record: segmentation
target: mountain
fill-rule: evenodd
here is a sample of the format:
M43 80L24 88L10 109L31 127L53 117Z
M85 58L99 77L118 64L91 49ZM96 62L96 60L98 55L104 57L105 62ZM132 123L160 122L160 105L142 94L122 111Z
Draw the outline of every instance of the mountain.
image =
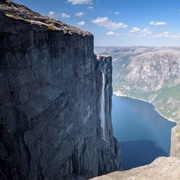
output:
M94 51L98 54L111 55L113 59L113 93L117 95L123 96L123 95L147 101L153 104L155 108L160 114L164 116L168 119L177 123L177 126L172 129L171 144L171 156L176 156L180 157L180 128L179 124L180 116L180 47L147 47L141 46L137 47L136 46L132 47L96 47Z
M113 136L111 118L112 73L112 61L111 57L98 57L94 54L93 35L88 32L75 28L49 17L42 16L19 4L14 3L9 0L1 0L0 3L0 109L0 180L10 180L29 179L33 180L52 179L73 180L89 178L117 170L120 168L120 163L119 144Z
M94 51L98 54L107 54L112 56L113 60L113 89L114 93L142 99L152 103L155 107L157 111L169 119L173 120L177 122L179 120L180 108L180 69L180 47L116 47L106 47L108 48L101 47L97 47Z

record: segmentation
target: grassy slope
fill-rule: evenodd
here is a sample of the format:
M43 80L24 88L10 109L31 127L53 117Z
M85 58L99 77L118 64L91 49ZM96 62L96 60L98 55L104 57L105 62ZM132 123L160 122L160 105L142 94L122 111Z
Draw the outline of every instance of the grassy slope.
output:
M178 121L179 116L180 112L179 106L180 102L180 84L170 87L166 86L161 89L157 91L150 91L146 92L138 90L133 88L133 85L127 85L131 88L128 90L123 90L119 87L121 87L125 85L125 83L121 84L122 83L114 83L114 86L117 86L113 89L116 90L120 90L124 92L122 93L128 96L140 99L145 100L152 103L155 107L157 111L161 113L161 114L169 119L174 119L172 120Z

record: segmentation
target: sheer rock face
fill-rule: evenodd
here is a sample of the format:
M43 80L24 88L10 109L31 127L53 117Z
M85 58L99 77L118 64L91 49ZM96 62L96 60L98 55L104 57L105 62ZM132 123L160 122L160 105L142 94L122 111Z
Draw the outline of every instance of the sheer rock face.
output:
M180 157L180 126L178 122L177 126L174 127L171 132L171 143L170 156L176 157Z
M180 160L179 158L171 157L161 157L157 159L149 165L144 166L132 169L127 171L115 172L109 174L94 178L91 180L153 180L151 179L156 180L162 179L165 180L175 180L180 179Z
M43 17L18 4L8 2L0 4L0 85L1 83L0 93L0 179L72 179L78 176L89 178L120 169L119 149L117 142L113 137L111 119L111 97L112 89L111 85L112 79L111 57L97 59L93 52L93 36L88 32L80 30L57 21L48 17ZM106 137L103 141L99 115L100 109L100 100L102 85L102 69L104 70L106 82L105 91L106 127L105 129Z
M171 156L180 157L180 96L180 47L142 47L144 46L135 47L100 47L94 48L98 54L108 54L112 56L113 60L113 69L114 67L113 76L113 90L116 95L124 95L147 101L153 104L158 112L168 119L177 122L177 126L171 130Z
M11 0L0 0L0 3L6 3L11 2Z

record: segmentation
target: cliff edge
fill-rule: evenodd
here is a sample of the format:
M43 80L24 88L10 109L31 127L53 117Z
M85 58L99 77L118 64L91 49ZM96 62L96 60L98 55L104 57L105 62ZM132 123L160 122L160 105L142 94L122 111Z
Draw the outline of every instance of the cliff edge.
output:
M126 171L118 172L114 172L109 174L94 178L91 180L157 180L161 179L166 180L176 180L180 179L180 159L175 157L160 157L154 161L150 164L145 166L143 166Z
M174 121L178 124L171 130L171 156L175 156L180 157L180 124L179 126L180 118L180 75L180 47L162 47L134 46L129 47L99 47L95 48L96 53L101 54L107 54L113 57L113 62L113 93L119 96L123 95L134 98L144 100L154 105L155 109L159 113L167 119L171 121Z
M1 83L0 93L0 179L77 179L91 178L95 176L118 170L120 165L119 152L119 147L117 142L113 136L111 120L112 70L112 61L111 57L107 57L97 58L93 52L93 37L89 32L78 29L48 17L44 17L30 10L24 6L8 1L1 1L0 0L0 85ZM102 116L102 112L107 114Z

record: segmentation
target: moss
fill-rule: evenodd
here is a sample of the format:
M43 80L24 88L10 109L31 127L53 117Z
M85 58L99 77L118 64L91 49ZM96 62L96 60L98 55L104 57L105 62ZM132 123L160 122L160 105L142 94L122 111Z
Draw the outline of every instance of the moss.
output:
M15 18L15 16L11 14L5 14L6 16L11 18Z
M180 136L180 129L177 129L176 127L175 131L176 135Z
M49 24L47 25L48 29L53 30L57 29L51 24Z

